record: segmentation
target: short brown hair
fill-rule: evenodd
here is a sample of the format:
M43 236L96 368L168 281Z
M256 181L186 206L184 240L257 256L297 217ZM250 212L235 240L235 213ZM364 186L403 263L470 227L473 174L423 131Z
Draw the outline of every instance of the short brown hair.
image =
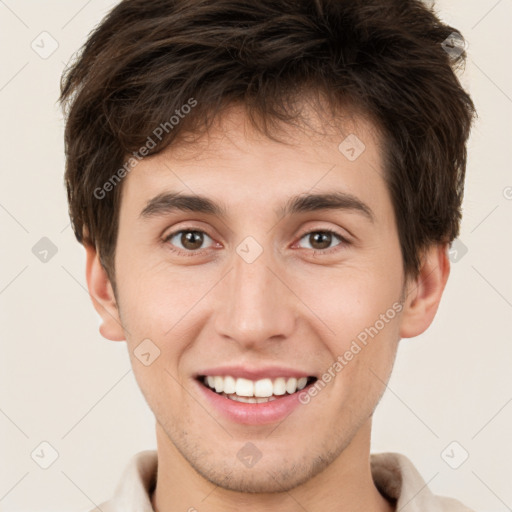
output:
M276 122L292 123L298 115L292 99L308 92L325 97L334 111L343 104L353 105L374 121L383 135L386 178L396 216L405 274L418 274L421 250L435 243L449 243L458 236L466 165L466 144L475 112L473 104L454 72L465 60L462 37L457 30L442 23L433 10L416 0L165 0L127 0L121 1L89 36L74 63L63 73L60 100L68 117L65 131L66 163L65 178L73 230L79 242L96 246L110 279L114 282L114 260L122 182L115 186L129 170L126 158L146 147L145 154L156 154L177 139L178 135L207 127L223 108L237 102L246 106L250 118L264 121L255 125L270 137L268 126ZM148 150L148 140L157 127L163 127L157 144ZM186 115L179 115L184 105L191 105Z

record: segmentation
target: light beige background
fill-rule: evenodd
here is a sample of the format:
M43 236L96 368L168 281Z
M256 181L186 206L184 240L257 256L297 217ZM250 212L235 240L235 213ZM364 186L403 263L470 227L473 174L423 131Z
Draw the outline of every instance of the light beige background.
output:
M76 242L69 224L63 180L64 161L62 135L63 121L57 105L59 77L66 62L85 40L88 33L116 2L105 0L42 1L0 0L0 65L1 153L0 222L2 227L0 276L1 336L0 375L0 511L85 511L110 496L129 457L139 450L155 447L153 420L131 373L125 344L106 341L98 334L98 321L85 288L83 248ZM480 512L512 510L512 379L511 374L512 352L512 206L511 137L512 91L510 63L512 0L444 0L437 3L443 18L462 30L468 41L469 61L463 82L473 95L480 117L472 133L461 240L469 250L454 266L438 315L429 331L416 339L402 341L389 389L375 415L373 451L398 451L410 457L435 493L456 497ZM42 469L30 455L45 440L57 450L60 457L47 469ZM44 30L59 43L56 51L44 60L30 46ZM462 446L449 453L458 458L464 448L470 455L458 470L450 468L440 454L454 440ZM44 264L31 251L42 237L48 237L59 251ZM44 48L49 51L51 40L46 38Z

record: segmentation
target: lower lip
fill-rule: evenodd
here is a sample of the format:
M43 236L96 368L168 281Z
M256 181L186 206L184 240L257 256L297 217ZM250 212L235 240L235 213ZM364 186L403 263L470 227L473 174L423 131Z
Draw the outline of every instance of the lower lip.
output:
M237 423L251 425L261 425L275 423L283 420L301 404L299 400L299 393L304 391L308 386L302 390L276 399L272 401L261 403L247 403L235 401L218 394L196 380L194 381L210 404L222 414L230 420Z

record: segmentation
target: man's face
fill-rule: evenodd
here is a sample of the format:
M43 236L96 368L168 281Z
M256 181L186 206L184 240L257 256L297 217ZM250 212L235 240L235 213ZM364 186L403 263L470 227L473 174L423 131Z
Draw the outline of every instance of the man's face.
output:
M381 152L371 126L361 121L343 124L343 134L318 135L290 130L290 146L275 142L250 129L242 110L234 109L195 145L171 147L159 155L142 160L124 179L115 262L118 306L137 380L156 418L160 436L201 474L215 484L235 490L268 492L292 488L316 475L369 430L372 413L383 392L393 364L400 333L401 315L396 307L404 288L403 263L391 200L383 178ZM316 377L322 385L314 397L309 386L296 394L279 395L266 403L240 403L206 388L201 377L206 375L240 377L254 377L248 381L266 380L256 388L266 390L269 377L277 393L289 377ZM223 215L196 209L170 209L165 201L149 206L155 197L172 194L202 196L223 209ZM313 202L302 202L302 208L288 208L297 196L339 193L351 198L338 208L312 208ZM363 153L353 161L351 149L337 146L352 132L366 145ZM321 376L330 370L335 376L325 383ZM145 339L144 352L136 349ZM230 379L219 380L229 388ZM347 360L346 352L352 350L353 357Z

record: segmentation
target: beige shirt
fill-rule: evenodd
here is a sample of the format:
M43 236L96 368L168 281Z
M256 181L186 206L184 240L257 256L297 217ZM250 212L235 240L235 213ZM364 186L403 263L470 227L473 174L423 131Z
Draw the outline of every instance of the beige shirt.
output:
M371 454L371 467L373 479L378 490L385 496L392 500L396 500L396 511L405 512L475 512L456 500L448 497L436 496L428 489L424 480L409 459L403 455L396 453ZM133 456L125 469L111 500L105 502L89 512L154 512L151 504L150 495L154 488L156 480L157 462L157 452L153 450L141 451Z

